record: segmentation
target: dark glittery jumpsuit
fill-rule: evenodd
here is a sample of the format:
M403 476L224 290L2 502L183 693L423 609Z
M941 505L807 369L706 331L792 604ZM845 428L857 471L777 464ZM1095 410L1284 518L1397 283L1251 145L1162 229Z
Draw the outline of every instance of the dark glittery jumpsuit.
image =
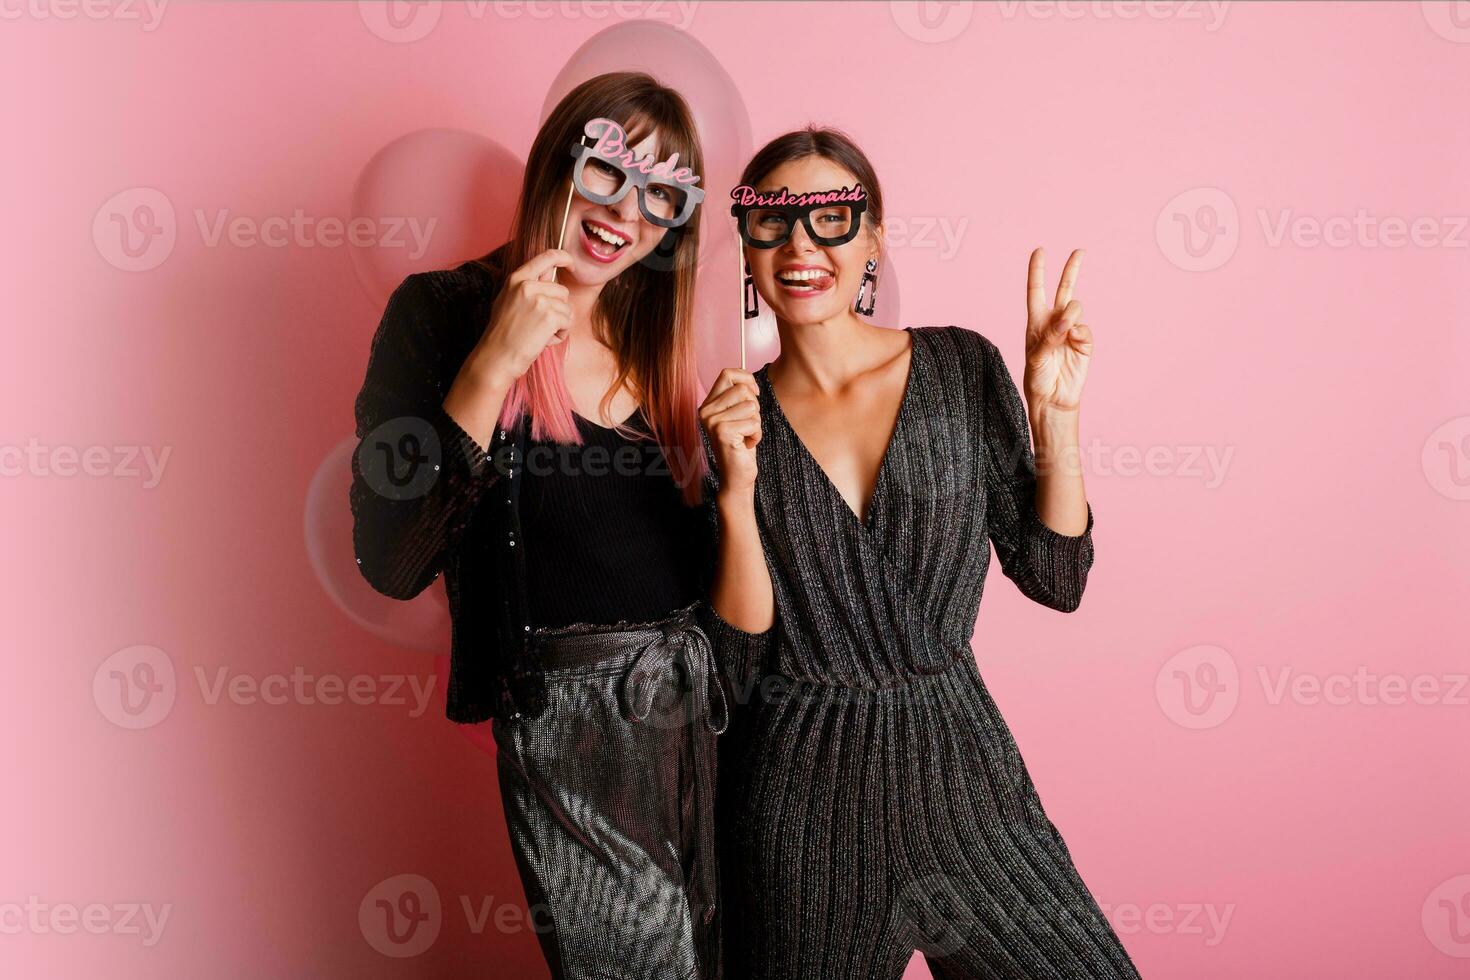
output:
M915 948L922 950L936 979L1137 978L1138 972L1075 867L1065 842L1043 809L1018 748L979 674L971 643L993 542L1004 573L1032 600L1064 612L1078 608L1093 557L1091 508L1084 534L1064 536L1042 524L1034 509L1035 469L1025 408L997 348L982 335L956 327L909 328L913 346L908 384L865 522L859 520L785 419L763 367L758 374L764 435L758 449L757 515L776 596L777 622L767 634L745 634L707 612L710 634L732 688L736 717L720 744L722 853L729 976L752 980L898 980Z

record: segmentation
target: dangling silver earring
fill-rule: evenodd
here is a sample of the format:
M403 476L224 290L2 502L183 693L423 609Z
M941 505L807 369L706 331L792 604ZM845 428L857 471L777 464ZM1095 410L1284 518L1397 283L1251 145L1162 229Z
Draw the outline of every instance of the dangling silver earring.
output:
M874 311L874 304L876 300L877 268L876 259L870 258L866 264L855 305L855 312L865 316L871 316ZM866 293L866 306L863 302Z
M747 261L744 265L744 282L743 286L744 306L744 319L756 318L759 314L758 301L758 295L753 282L753 277Z

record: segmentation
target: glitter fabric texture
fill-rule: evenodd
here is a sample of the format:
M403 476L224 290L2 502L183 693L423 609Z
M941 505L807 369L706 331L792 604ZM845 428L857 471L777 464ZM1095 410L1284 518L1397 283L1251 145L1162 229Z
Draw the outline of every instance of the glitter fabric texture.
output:
M579 625L533 633L548 692L548 706L537 718L493 722L499 780L513 849L526 891L532 923L554 978L570 980L661 978L673 980L721 980L719 882L713 808L716 770L716 737L727 727L728 709L708 639L696 622L692 605L652 624Z
M922 951L937 979L1137 978L1130 958L1077 871L1063 838L1044 810L1019 749L979 673L971 643L993 544L1004 574L1034 601L1064 613L1078 609L1093 560L1092 510L1081 535L1060 535L1041 522L1034 508L1035 466L1025 406L999 352L985 336L953 326L913 327L908 385L865 520L853 512L784 417L764 367L757 372L763 423L755 506L777 605L776 623L764 634L744 634L706 607L702 614L736 703L730 730L720 739L720 819L726 887L727 970L749 980L899 978L915 948Z

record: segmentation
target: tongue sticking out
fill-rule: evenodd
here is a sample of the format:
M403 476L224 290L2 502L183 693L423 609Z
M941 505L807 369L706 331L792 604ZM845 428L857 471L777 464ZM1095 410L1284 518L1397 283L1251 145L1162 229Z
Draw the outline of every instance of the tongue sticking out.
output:
M815 292L827 289L834 284L835 278L829 274L822 274L812 278L794 279L779 277L781 284L789 289L800 291L806 291Z

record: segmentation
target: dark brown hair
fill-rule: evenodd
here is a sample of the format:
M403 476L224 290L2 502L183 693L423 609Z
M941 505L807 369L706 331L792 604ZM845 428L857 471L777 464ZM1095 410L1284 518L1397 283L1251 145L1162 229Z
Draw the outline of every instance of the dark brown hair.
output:
M688 503L699 502L705 461L698 425L699 384L692 318L701 208L676 232L677 244L670 258L631 265L602 288L593 315L593 331L617 358L618 374L600 403L604 414L617 391L628 382L644 412ZM573 161L568 146L580 141L587 121L604 116L617 122L626 130L626 146L634 146L656 129L660 160L677 152L681 165L703 175L704 161L689 107L680 95L644 72L614 72L598 75L574 87L552 110L531 146L509 241L477 260L500 279L542 251L557 245ZM513 425L523 412L530 412L533 438L580 443L562 371L565 344L548 346L507 395L501 424ZM617 428L630 436L641 434L618 423Z

